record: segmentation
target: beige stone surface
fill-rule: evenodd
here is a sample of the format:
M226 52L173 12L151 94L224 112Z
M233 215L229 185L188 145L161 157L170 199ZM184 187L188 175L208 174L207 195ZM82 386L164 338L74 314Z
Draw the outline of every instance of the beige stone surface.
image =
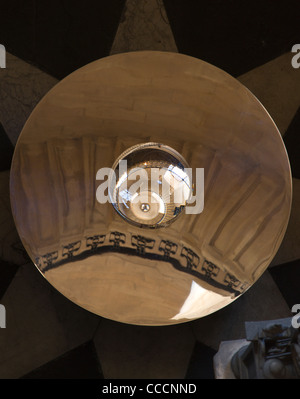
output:
M22 129L26 121L36 105L41 99L58 81L58 80L34 66L7 52L7 62L6 69L1 69L0 78L0 120L6 132L13 144L15 144Z
M111 50L111 54L133 51L147 50L170 51L177 52L177 47L175 42L164 6L163 0L126 0L125 9Z
M300 86L299 69L294 69L291 64L293 53L289 52L238 77L238 80L246 86L258 98L268 111L278 127L283 136L299 107L300 101Z

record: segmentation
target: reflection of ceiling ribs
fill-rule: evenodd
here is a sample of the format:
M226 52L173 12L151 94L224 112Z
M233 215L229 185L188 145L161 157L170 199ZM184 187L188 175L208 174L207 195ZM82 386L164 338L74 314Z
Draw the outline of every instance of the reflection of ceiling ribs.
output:
M205 172L205 198L204 213L197 215L183 215L167 229L173 237L179 231L203 253L208 260L217 264L224 272L233 273L238 279L249 281L259 274L269 260L266 256L260 257L260 246L254 244L258 238L264 236L273 229L277 229L280 239L281 231L273 220L285 198L280 190L273 187L272 179L267 175L263 177L262 172L253 159L248 159L248 170L243 165L243 157L238 153L224 149L220 152L200 144L189 143L174 139L170 144L185 154L194 170L199 166L203 167ZM24 208L30 211L22 215L30 231L31 238L26 234L30 242L40 242L40 246L51 252L55 249L55 243L58 238L62 245L78 238L84 230L92 236L111 221L118 217L110 204L99 204L96 199L96 189L102 182L95 179L100 165L112 166L114 159L123 151L136 143L136 138L128 136L122 139L89 137L62 140L54 138L47 143L25 144L19 146L19 159L15 161L26 173L21 174L23 197L27 204ZM43 179L39 179L39 185L32 185L29 180L30 172L38 163L41 176L48 176L48 183ZM192 259L185 255L187 268L194 268ZM271 255L274 250L273 240L269 249ZM148 141L156 141L155 136L149 136ZM143 253L144 247L138 244L139 250ZM162 247L159 251L166 257L167 252L163 253ZM44 218L37 218L40 213ZM224 202L224 198L231 199ZM251 276L247 269L251 269ZM266 216L265 209L269 211ZM235 167L240 164L240 168Z
M276 207L270 207L270 210L263 219L261 223L258 227L256 231L251 238L237 254L234 259L240 266L242 257L247 250L254 242L260 238L264 232L268 234L267 229L270 224L271 220L279 213L285 200L286 200L285 196L278 197L282 199L278 202ZM259 272L261 268L269 259L258 259L257 265L255 269L253 269L252 276L252 280L256 279L256 275L260 273ZM274 253L274 248L280 238L282 231L279 231L274 241L273 247L271 249ZM262 243L265 241L262 237ZM276 204L276 201L273 202Z
M242 175L237 183L239 188L239 197L227 213L222 221L219 225L216 231L211 239L209 244L212 246L217 246L216 243L222 234L228 224L235 214L244 204L257 188L260 178L260 177L255 175L251 175L248 179L243 176Z
M131 234L131 240L127 240L126 234L118 231L114 231L107 234L96 235L87 237L82 242L78 241L63 246L61 253L57 251L36 257L36 263L44 273L55 268L61 267L66 264L88 258L92 256L116 252L128 255L137 256L151 260L167 262L179 271L192 275L196 277L210 286L212 290L218 289L236 295L240 295L248 286L247 282L242 282L232 275L222 270L210 261L201 257L192 249L185 245L174 242L137 235Z
M254 159L249 161L248 170L243 168L239 155L232 154L231 162L225 151L222 157L216 153L211 160L211 164L205 169L205 198L204 213L195 215L188 232L198 238L199 242L205 243L201 250L205 255L230 273L234 273L239 279L255 280L270 260L282 232L283 225L281 217L274 217L279 213L285 211L284 203L287 199L286 193L279 186L274 184L274 179L268 171L264 171L256 163ZM275 241L268 239L268 233L271 238L274 230L279 232ZM241 162L241 168L236 170L231 169L234 161L237 165ZM266 249L270 256L266 256Z
M108 212L108 208L105 205L99 206L96 197L96 190L102 182L100 181L96 181L96 177L97 171L101 168L104 163L108 168L112 166L113 155L112 154L114 146L111 140L103 139L88 140L84 137L83 142L83 160L84 174L83 178L85 197L85 226L95 226L96 228L103 223ZM101 159L101 165L99 162Z

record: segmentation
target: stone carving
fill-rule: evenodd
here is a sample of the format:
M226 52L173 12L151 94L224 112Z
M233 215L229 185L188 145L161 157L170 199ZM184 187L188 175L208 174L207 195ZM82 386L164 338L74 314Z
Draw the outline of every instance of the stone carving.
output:
M232 357L231 364L232 370L237 379L300 379L300 338L299 329L292 328L291 319L276 320L269 322L256 322L246 323L247 340L251 342L242 348Z

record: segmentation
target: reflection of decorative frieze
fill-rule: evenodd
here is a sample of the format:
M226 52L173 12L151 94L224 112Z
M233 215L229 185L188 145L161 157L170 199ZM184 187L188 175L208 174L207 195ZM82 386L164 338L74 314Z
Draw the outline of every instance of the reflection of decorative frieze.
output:
M234 289L238 288L241 283L239 280L232 275L228 274L226 274L224 281L227 285L227 286L231 288L236 288Z
M51 252L44 255L42 257L44 264L47 268L51 267L53 265L54 261L58 259L58 251L53 251L55 252Z
M92 250L96 249L98 246L104 243L106 236L107 235L93 235L95 236L87 237L86 240L86 246L88 247Z
M67 256L67 258L72 258L74 256L74 252L76 252L80 249L81 243L81 241L77 241L72 243L71 243L67 245L63 246L63 249L62 256Z
M146 253L146 249L153 249L155 242L155 240L138 235L134 235L133 234L131 244L132 242L132 246L136 247L136 249L137 253L141 255Z
M169 258L171 255L175 255L177 251L178 245L175 243L170 241L162 240L160 243L159 247L159 251L162 251L164 255L165 258Z
M209 284L216 289L220 289L238 295L243 292L248 288L249 284L245 282L243 283L238 279L225 271L207 259L203 259L203 262L200 268L200 256L192 249L184 245L180 245L182 250L178 251L180 244L173 241L163 240L157 246L154 239L138 235L131 235L131 242L126 241L126 234L119 231L113 231L108 234L100 234L87 237L85 240L73 242L63 246L61 251L49 252L40 257L36 257L36 265L44 272L51 269L62 266L69 262L87 258L91 256L105 254L111 252L118 252L133 255L140 256L144 258L167 262L171 264L178 271L190 274ZM108 243L105 239L109 236Z
M184 247L183 246L181 253L181 257L187 258L186 259L186 267L189 269L197 268L197 267L199 264L200 259L198 255L192 250L190 248Z
M204 271L205 275L210 278L215 278L218 274L220 270L220 268L216 266L216 265L209 261L205 259L201 270Z
M125 244L126 240L126 235L122 233L116 231L111 233L110 234L109 242L113 243L113 245L116 249L117 248L121 245L119 244Z

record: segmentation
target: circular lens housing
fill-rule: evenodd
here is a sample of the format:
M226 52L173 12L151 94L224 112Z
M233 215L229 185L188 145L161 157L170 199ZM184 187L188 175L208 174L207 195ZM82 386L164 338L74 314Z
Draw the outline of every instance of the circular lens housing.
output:
M109 179L109 193L111 202L118 213L127 221L140 227L146 227L150 228L165 227L175 220L184 209L192 193L192 188L191 177L189 173L189 167L185 159L176 151L170 147L159 143L143 143L130 148L121 154L115 162L112 168L112 172Z

